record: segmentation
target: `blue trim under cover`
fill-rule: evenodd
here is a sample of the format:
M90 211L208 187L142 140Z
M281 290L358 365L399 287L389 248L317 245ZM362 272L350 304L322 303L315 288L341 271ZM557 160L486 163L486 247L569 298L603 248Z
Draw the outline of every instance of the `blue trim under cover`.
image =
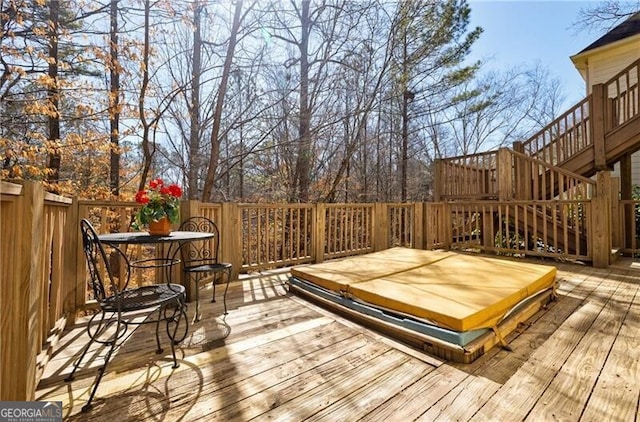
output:
M361 313L404 328L427 335L446 342L458 345L462 347L489 331L489 329L480 329L462 332L455 331L429 324L421 321L380 309L372 305L359 302L341 296L331 291L294 277L289 277L289 283L312 294L357 311Z

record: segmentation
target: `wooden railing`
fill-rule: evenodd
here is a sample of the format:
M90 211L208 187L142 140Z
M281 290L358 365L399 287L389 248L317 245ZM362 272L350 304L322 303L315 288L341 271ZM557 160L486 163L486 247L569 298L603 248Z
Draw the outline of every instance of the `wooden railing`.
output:
M45 192L40 184L29 182L19 185L0 181L0 250L1 254L0 287L0 400L18 400L33 399L36 383L40 379L44 365L66 323L66 316L75 311L67 300L66 295L73 289L65 271L68 234L68 223L72 200Z
M374 240L373 224L375 208L373 204L324 204L317 207L318 219L324 226L324 230L319 226L318 236L324 238L322 243L318 245L318 252L323 255L322 260L370 252L374 250L373 238Z
M64 268L65 252L64 245L68 214L72 200L67 198L49 193L45 193L44 197L43 228L43 250L42 255L43 259L40 279L40 295L43 299L40 304L40 321L39 344L46 345L48 349L44 351L44 356L48 358L56 341L55 337L48 341L50 331L61 332L66 322L66 310L64 304L65 299L64 294L69 288L65 289L65 275ZM41 377L41 372L36 375Z
M423 236L420 232L423 226L423 204L210 204L197 201L185 201L181 206L181 216L183 220L193 215L205 216L217 222L220 230L221 246L220 260L233 263L235 278L237 273L284 267L370 252L394 246L423 247ZM133 202L78 201L78 219L88 218L100 233L129 230L133 215L140 206ZM135 245L126 254L135 260L166 253L158 245ZM131 279L132 285L142 285L156 278L158 274L137 268ZM93 307L91 292L78 288L75 298L76 304L81 307ZM437 235L428 235L434 247L439 244ZM79 279L84 278L84 269L81 265L77 270ZM83 258L78 249L76 261L82 264ZM172 275L178 279L181 275L177 272ZM114 258L121 259L118 255L114 254ZM123 268L122 263L115 262Z
M636 200L621 200L619 203L618 212L614 214L614 219L619 226L618 231L620 236L614 246L620 249L623 254L636 257L640 256L640 201Z
M604 142L603 137L640 114L640 93L638 87L640 71L640 59L634 62L603 84L593 85L593 93L585 98L527 140L522 143L520 152L548 163L557 166L591 146L596 142ZM596 162L600 153L599 149L596 153ZM603 120L597 121L598 115ZM604 165L599 161L596 165Z
M441 202L439 203L424 203L423 232L424 234L423 243L423 249L432 249L447 248L451 243L451 232L450 209L449 204Z
M451 248L465 250L474 249L515 256L537 256L552 257L556 259L571 259L590 260L592 255L587 236L593 229L591 219L591 200L562 200L560 201L524 201L451 203L449 205L451 225Z
M591 95L579 102L527 140L522 143L522 153L552 165L558 166L564 161L590 146L593 142L591 134L590 121L590 113Z
M397 246L406 247L412 247L415 243L415 234L419 231L416 225L416 214L420 214L420 210L416 208L416 204L398 203L387 204L387 212L388 220L387 224L389 228L388 237L388 247L393 247Z
M436 188L436 200L472 200L495 199L507 200L516 199L525 200L584 199L592 197L596 185L593 180L572 173L564 169L537 158L505 148L489 153L474 155L465 161L463 156L437 160L436 165L436 172L439 178Z
M514 199L539 201L544 200L580 200L589 199L595 195L596 185L594 180L572 173L560 167L552 165L542 160L514 151L508 150L511 157L511 165L513 169L512 179L514 184L513 195Z
M640 114L640 93L638 87L640 68L640 59L638 59L609 80L604 85L604 93L608 99L605 103L605 130L608 132L616 129Z
M221 231L221 259L233 263L236 273L282 267L365 253L399 245L423 249L446 248L483 250L501 254L542 256L559 259L599 260L598 266L608 266L610 226L609 211L617 201L603 193L601 187L606 181L599 181L592 197L546 200L525 200L424 203L326 204L205 204L194 200L181 203L181 219L194 215L204 215L216 221ZM2 252L0 287L0 363L0 400L33 400L36 383L53 345L66 324L73 323L76 313L93 305L87 289L85 266L78 227L81 218L89 218L100 232L128 230L132 216L139 206L132 202L88 201L64 198L44 193L40 184L27 182L22 185L1 182L0 248ZM132 248L128 253L134 256L158 252ZM134 277L133 283L143 284L147 281L145 273Z
M474 200L493 199L498 198L498 177L497 173L498 163L498 151L489 152L448 158L436 161L436 201L454 199L470 199Z
M243 204L238 206L242 230L241 238L242 246L242 252L241 267L243 271L256 270L285 266L290 266L313 261L313 235L315 223L314 206L309 204Z

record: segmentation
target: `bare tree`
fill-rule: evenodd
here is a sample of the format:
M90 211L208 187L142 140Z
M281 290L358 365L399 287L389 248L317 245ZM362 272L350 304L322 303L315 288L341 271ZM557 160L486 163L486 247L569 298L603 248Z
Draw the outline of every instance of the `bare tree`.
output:
M623 20L640 11L640 1L631 1L608 0L596 3L592 6L581 9L577 19L573 24L575 31L594 30L599 32L609 30L619 23Z
M146 95L149 84L150 64L150 11L151 9L150 0L144 0L144 21L142 61L142 78L138 100L138 106L139 120L142 126L142 140L141 145L143 153L143 162L140 180L139 179L138 190L143 190L147 180L152 163L153 154L155 153L155 146L150 140L151 123L147 120L145 102Z
M120 140L120 130L119 126L120 112L120 78L121 68L118 59L118 14L119 10L118 5L119 0L111 0L110 5L110 27L109 31L110 37L110 60L109 64L110 76L109 109L109 121L111 149L110 150L110 187L112 195L119 196L120 186L120 148L119 144Z
M202 45L201 22L204 5L197 1L194 5L194 12L193 22L194 26L193 35L192 58L191 85L191 97L188 106L188 110L190 118L188 158L187 179L188 197L195 200L198 196L198 166L195 165L200 155L201 128L200 119L200 106L201 98L200 94L202 65L201 55L202 51Z
M489 72L462 85L454 100L452 109L448 110L442 120L452 142L448 150L450 155L462 155L473 154L486 150L503 146L526 137L551 121L559 114L565 98L558 79L551 76L546 68L537 63L533 68L527 69L515 68L502 72ZM440 146L432 145L433 150L438 150Z
M243 17L243 12L242 8L243 4L243 0L238 0L235 7L234 16L229 40L227 46L227 50L223 69L218 90L213 117L213 122L212 131L210 137L210 145L211 147L208 166L203 189L202 198L205 201L210 199L212 195L218 163L220 151L220 140L219 138L223 108L234 54L237 42L238 33Z

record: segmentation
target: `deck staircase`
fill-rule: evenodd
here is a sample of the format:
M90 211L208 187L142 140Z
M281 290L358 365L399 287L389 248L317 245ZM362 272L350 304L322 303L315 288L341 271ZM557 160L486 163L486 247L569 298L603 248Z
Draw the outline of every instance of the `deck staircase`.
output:
M605 83L594 85L591 94L523 143L513 146L523 153L582 176L590 177L600 169L611 167L625 155L640 150L640 110L638 86L638 76L640 69L640 59L636 61Z
M535 201L590 199L595 194L596 184L592 177L600 170L610 169L624 156L640 150L640 93L638 87L640 64L640 58L605 83L594 85L590 94L526 141L514 143L513 148L439 160L436 172L436 200L457 201L495 200L502 201L525 201L517 214L509 217L518 220L519 224L512 224L531 238L546 236L549 230L558 230L558 210L550 210L535 205ZM587 234L582 225L569 223L567 227L560 227L563 235L554 237L552 247L578 254L587 247Z

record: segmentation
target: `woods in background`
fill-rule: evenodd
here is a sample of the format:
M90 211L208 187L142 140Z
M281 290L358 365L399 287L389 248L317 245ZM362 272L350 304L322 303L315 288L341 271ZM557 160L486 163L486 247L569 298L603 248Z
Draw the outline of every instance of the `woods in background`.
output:
M113 0L91 1L0 0L1 39L0 78L0 175L3 179L20 178L46 180L52 190L84 197L128 199L153 176L183 185L186 197L205 201L374 202L430 200L432 160L441 157L475 153L523 139L562 110L563 95L556 80L541 65L531 69L508 69L492 76L482 72L482 64L465 60L483 30L469 27L470 7L465 1L355 1L343 0L241 1Z

